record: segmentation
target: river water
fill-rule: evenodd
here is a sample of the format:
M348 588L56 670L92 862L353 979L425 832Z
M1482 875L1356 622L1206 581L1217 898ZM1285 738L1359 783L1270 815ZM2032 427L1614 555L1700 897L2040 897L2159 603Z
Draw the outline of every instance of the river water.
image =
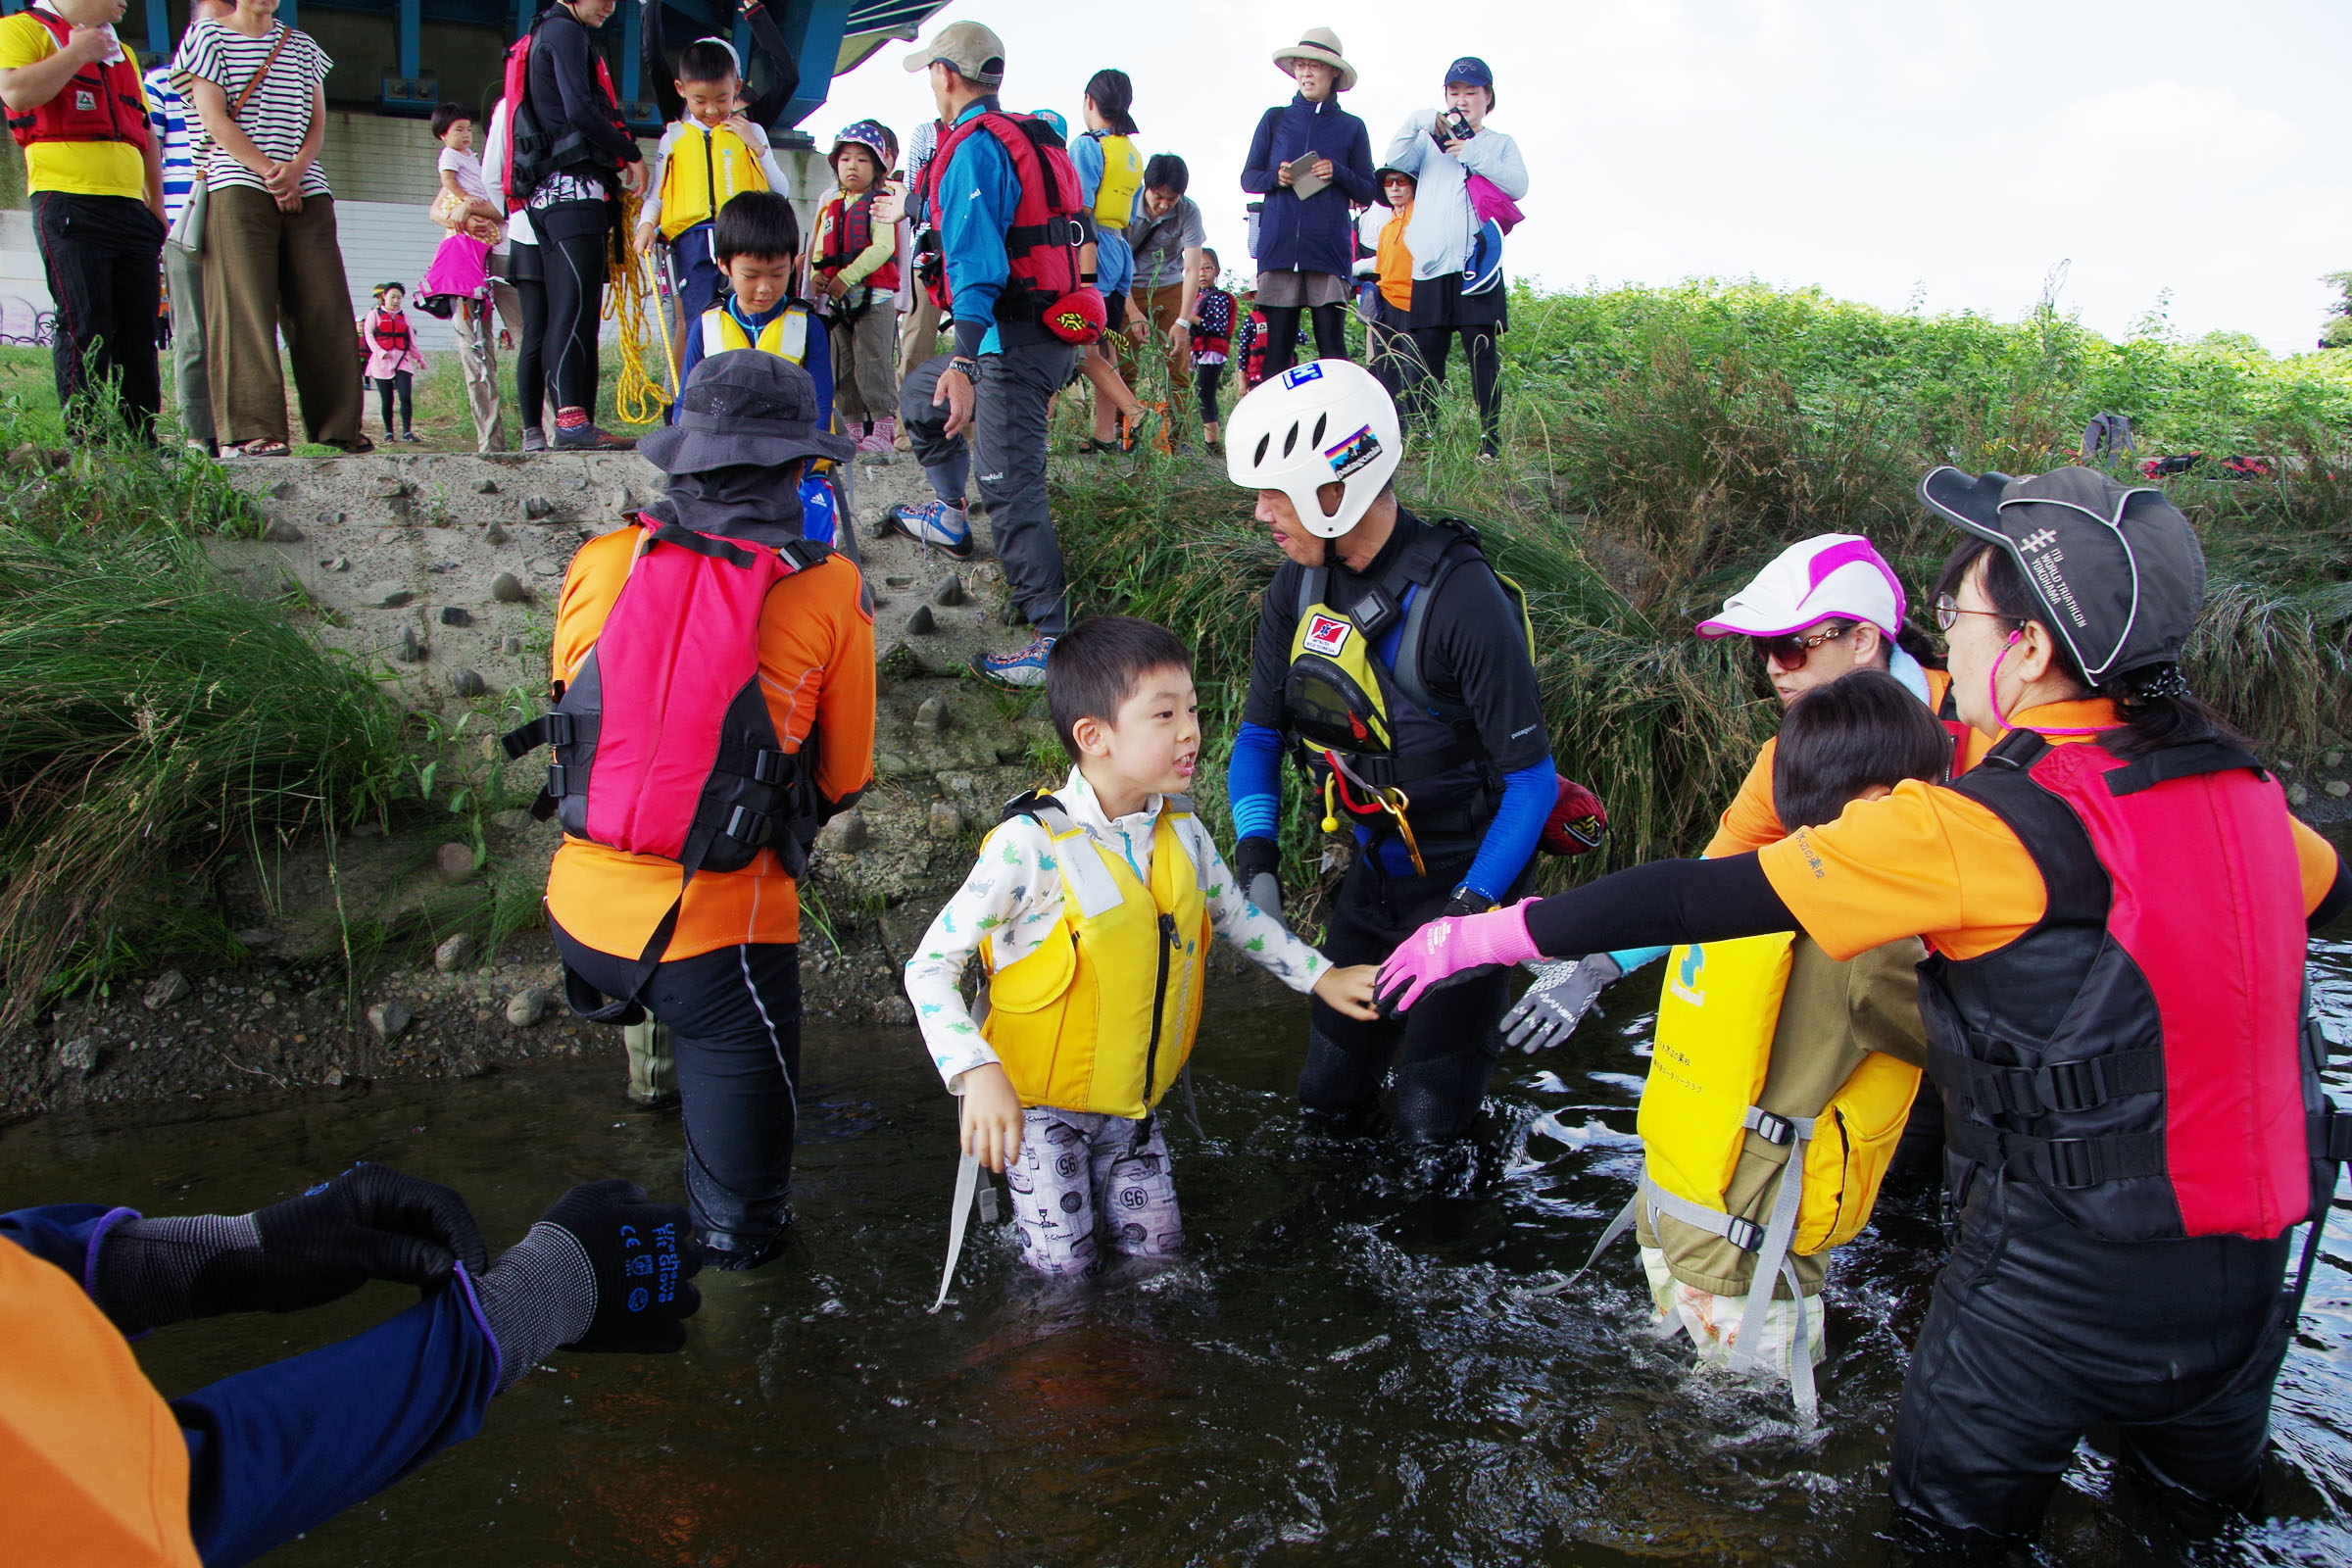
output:
M955 1163L952 1107L912 1031L809 1033L792 1252L750 1276L710 1276L688 1351L660 1359L560 1355L494 1405L482 1436L270 1560L288 1565L757 1564L1875 1563L1886 1561L1885 1463L1906 1347L1924 1314L1937 1236L1928 1213L1890 1202L1832 1272L1821 1428L1799 1431L1783 1393L1727 1385L1652 1336L1630 1246L1556 1298L1526 1294L1578 1264L1638 1169L1631 1133L1654 987L1634 982L1564 1052L1507 1058L1494 1085L1498 1122L1547 1111L1575 1143L1539 1134L1495 1198L1447 1203L1410 1195L1368 1148L1302 1145L1290 1097L1304 1026L1297 1007L1213 1014L1195 1060L1203 1132L1172 1133L1190 1257L1173 1271L1099 1288L1044 1290L1019 1270L1007 1233L982 1232L946 1311L925 1316L938 1277ZM611 1062L526 1067L468 1082L376 1085L374 1092L56 1115L0 1133L0 1203L104 1199L159 1212L243 1211L364 1157L440 1178L466 1193L496 1249L571 1182L617 1173L676 1196L675 1116L628 1108L616 1048ZM2048 1520L2044 1551L2070 1564L2352 1562L2352 1200L2341 1192L2276 1405L2269 1518L2213 1529L2181 1521L2086 1444ZM140 1357L168 1394L349 1333L401 1306L404 1294L382 1285L317 1314L182 1326L143 1343ZM2352 931L2315 946L2312 973L2338 1040L2352 1042Z

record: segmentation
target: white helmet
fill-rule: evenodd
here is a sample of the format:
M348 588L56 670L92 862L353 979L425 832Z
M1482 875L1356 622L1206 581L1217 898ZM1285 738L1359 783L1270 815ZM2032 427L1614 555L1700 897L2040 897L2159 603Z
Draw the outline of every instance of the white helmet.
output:
M1238 485L1251 490L1280 489L1289 496L1302 524L1314 536L1331 540L1350 532L1394 475L1402 453L1398 416L1391 396L1367 369L1348 361L1333 359L1297 365L1251 390L1230 413L1224 431L1229 478ZM1346 487L1338 509L1326 514L1317 490L1336 481Z

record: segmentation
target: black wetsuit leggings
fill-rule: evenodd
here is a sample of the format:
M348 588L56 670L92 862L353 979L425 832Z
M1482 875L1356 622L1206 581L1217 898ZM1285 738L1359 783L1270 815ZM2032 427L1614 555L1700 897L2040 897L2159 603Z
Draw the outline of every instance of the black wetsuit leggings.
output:
M1352 1119L1372 1110L1393 1065L1397 1131L1409 1143L1440 1146L1467 1136L1477 1116L1501 1045L1496 1026L1508 1003L1508 970L1496 967L1491 974L1453 983L1428 994L1399 1021L1363 1022L1344 1016L1317 999L1312 1004L1308 1047L1298 1092L1304 1110ZM1329 914L1324 953L1335 964L1380 963L1418 927L1440 915L1469 862L1466 858L1433 865L1427 877L1389 878L1360 854L1343 880Z
M1950 1164L1955 1191L1966 1191L1959 1242L1936 1279L1931 1308L1912 1353L1894 1432L1891 1488L1905 1531L1920 1548L1983 1545L2032 1535L2086 1429L2113 1423L2129 1460L2160 1482L2224 1508L2248 1508L2256 1503L2271 1394L2291 1325L2278 1309L2289 1258L2289 1235L2261 1242L2231 1235L2120 1244L2101 1240L2060 1215L2038 1189L1955 1160Z
M1293 365L1301 309L1310 317L1316 354L1318 359L1348 359L1348 355L1345 324L1348 306L1344 300L1310 308L1259 306L1268 325L1264 363L1265 377L1270 378Z
M521 423L526 429L545 427L547 294L539 260L539 246L517 244L513 248L512 280L516 292L520 318L514 375Z
M594 417L598 381L598 344L611 231L610 207L604 201L558 202L530 214L539 240L545 301L543 351L546 378L558 411L578 407Z
M386 435L396 434L393 418L396 396L400 416L400 430L413 428L413 372L399 369L390 375L375 378Z

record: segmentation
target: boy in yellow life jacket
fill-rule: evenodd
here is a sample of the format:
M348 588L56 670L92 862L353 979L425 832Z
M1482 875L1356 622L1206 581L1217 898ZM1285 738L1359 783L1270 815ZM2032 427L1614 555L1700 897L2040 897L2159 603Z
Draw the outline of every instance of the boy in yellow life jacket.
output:
M1026 1263L1048 1277L1093 1276L1114 1255L1160 1259L1178 1250L1182 1235L1166 1141L1152 1110L1185 1064L1199 1024L1209 936L1216 932L1295 991L1311 992L1348 1015L1370 1019L1371 965L1339 968L1248 900L1187 798L1201 743L1189 650L1166 629L1129 616L1083 620L1055 643L1044 678L1049 710L1074 767L1055 793L1036 792L1010 804L963 885L933 921L905 969L905 982L928 1050L961 1107L963 1153L1007 1178ZM977 1022L957 989L966 961L977 953L988 975L989 1007Z
M1831 1252L1867 1223L1886 1164L1900 1139L1926 1057L1915 972L1925 949L1910 937L1838 962L1801 933L1685 947L1671 953L1639 1123L1644 1146L1643 1187L1610 1234L1634 1222L1659 1325L1681 1324L1706 1361L1774 1369L1790 1378L1801 1411L1812 1416L1811 1365L1823 1354L1823 1320L1817 1304ZM1930 711L1891 675L1862 669L1801 696L1785 713L1773 769L1775 803L1792 828L1833 822L1853 800L1885 797L1899 780L1942 777L1951 741ZM1800 1336L1807 1353L1790 1357Z
M718 296L720 264L714 247L716 218L735 197L746 192L788 194L788 181L772 151L766 130L740 112L741 74L732 45L714 37L695 40L680 52L673 88L685 107L661 139L634 239L640 253L662 241L662 262L669 270L681 334Z
M689 320L682 341L681 385L705 356L747 347L777 354L808 369L816 387L818 430L832 431L834 385L825 325L810 302L790 293L802 260L799 221L789 201L778 193L748 193L728 206L713 228L712 248L722 288L721 295Z

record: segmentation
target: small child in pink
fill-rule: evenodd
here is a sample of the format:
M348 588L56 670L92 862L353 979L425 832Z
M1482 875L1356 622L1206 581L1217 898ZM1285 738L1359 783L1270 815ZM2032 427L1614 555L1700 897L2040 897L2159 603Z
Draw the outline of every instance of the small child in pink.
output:
M384 282L374 288L375 307L358 320L362 343L368 354L364 375L378 391L387 438L415 444L420 440L413 432L413 376L426 366L416 345L413 327L404 312L405 290L399 282ZM396 393L402 427L396 438L393 427L393 412Z

